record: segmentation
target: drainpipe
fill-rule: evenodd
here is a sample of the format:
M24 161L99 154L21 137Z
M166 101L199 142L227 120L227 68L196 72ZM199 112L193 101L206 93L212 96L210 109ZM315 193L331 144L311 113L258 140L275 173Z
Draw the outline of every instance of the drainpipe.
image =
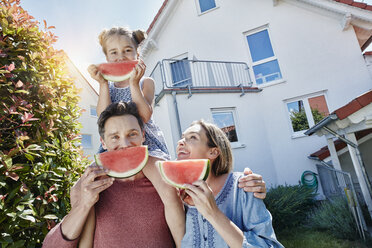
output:
M175 110L177 126L177 128L179 136L178 138L180 138L182 135L181 125L180 120L178 108L177 100L176 96L177 94L174 90L172 93L173 98L173 102Z
M371 183L369 180L367 172L364 165L358 145L346 138L340 135L334 131L325 126L324 125L323 129L341 140L355 149L355 154L360 165L361 173L366 185L367 191L367 193L363 186L364 185L361 185L361 189L365 199L366 204L368 208L370 216L372 217L372 204L371 200L372 190Z

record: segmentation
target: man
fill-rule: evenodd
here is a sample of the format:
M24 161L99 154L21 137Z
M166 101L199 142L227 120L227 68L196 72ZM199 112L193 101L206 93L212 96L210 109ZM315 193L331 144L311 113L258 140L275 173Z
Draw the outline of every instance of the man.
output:
M114 179L106 176L106 171L93 163L84 173L79 181L78 187L71 195L71 210L65 218L49 232L44 241L43 247L77 247L81 235L90 211L94 205L95 213L94 247L173 247L174 243L164 215L164 207L160 198L150 181L146 178L142 172L128 179ZM100 136L104 148L110 151L127 147L141 145L144 140L143 122L134 103L119 102L109 105L106 110L101 113L98 122ZM266 188L261 176L248 171L245 180L241 182L241 187L245 187L245 191L255 191L261 199L265 197Z

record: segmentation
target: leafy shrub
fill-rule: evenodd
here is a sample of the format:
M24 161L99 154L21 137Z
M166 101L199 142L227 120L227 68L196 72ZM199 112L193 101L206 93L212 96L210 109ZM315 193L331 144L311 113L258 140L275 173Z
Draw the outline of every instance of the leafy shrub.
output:
M314 228L320 230L327 230L331 232L335 237L344 239L355 240L360 238L359 236L357 227L353 216L349 208L347 201L343 198L339 197L340 198L335 198L331 201L328 200L324 202L316 209L315 209L310 218L310 225Z
M85 165L85 160L81 159L80 152L75 144L80 125L77 121L79 114L77 91L72 81L67 77L62 54L51 46L57 39L50 31L51 27L45 26L44 30L40 30L39 25L28 13L19 6L19 1L13 0L1 0L0 15L0 243L2 247L35 247L40 246L48 230L66 214L70 207L69 198L69 189L74 181L79 177Z
M271 188L268 192L265 200L264 201L268 210L269 210L273 217L273 226L275 231L279 232L287 228L290 228L298 225L304 222L309 212L315 205L313 189L310 189L304 186L300 185L288 186L290 185L281 185L274 188Z

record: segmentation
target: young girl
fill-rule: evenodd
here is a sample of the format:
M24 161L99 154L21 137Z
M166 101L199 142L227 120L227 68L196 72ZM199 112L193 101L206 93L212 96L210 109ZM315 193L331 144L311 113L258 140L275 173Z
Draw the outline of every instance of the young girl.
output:
M202 121L196 121L184 133L182 139L178 142L177 149L178 159L210 159L211 165L211 172L206 182L202 181L198 181L191 185L185 185L189 199L184 201L196 206L188 206L186 209L186 233L182 241L182 247L283 247L277 240L272 225L272 219L262 200L255 198L252 193L247 193L243 190L238 188L238 180L244 175L241 173L229 173L232 169L232 153L229 141L223 131L216 126Z
M99 97L97 107L97 112L98 116L113 102L123 101L128 102L132 101L136 103L140 115L144 123L145 137L144 145L148 145L149 157L147 164L143 170L144 175L152 182L164 204L166 220L171 232L177 246L179 246L181 240L184 232L184 212L182 203L178 197L175 189L165 184L158 173L155 163L158 160L166 160L170 158L163 135L161 131L151 118L153 110L154 90L155 88L153 79L147 77L143 77L146 67L143 61L139 60L130 78L121 82L109 82L103 78L96 65L89 65L88 70L92 78L96 80L99 84ZM146 36L145 32L141 30L133 31L127 28L119 27L108 30L104 30L99 36L99 41L108 62L117 62L138 60L139 58L138 48ZM94 213L92 210L85 229L90 229L94 228ZM86 235L87 230L82 237L90 237L94 235Z

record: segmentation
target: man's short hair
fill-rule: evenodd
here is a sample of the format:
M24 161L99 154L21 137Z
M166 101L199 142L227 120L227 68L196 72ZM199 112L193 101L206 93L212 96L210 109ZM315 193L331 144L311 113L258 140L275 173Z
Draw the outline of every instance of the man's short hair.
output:
M99 135L100 133L101 138L104 138L105 127L105 123L110 117L117 116L132 115L136 118L141 129L142 130L143 130L143 126L144 124L139 114L136 104L132 102L127 103L127 102L120 101L120 102L110 104L100 115L98 121L97 120Z

